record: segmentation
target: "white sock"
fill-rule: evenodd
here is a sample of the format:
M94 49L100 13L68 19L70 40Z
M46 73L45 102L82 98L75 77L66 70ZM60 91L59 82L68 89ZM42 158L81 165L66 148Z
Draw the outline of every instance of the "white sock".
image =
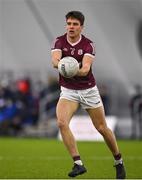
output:
M115 160L115 165L122 164L123 164L123 162L122 158L118 160Z
M83 165L83 164L81 160L77 160L73 162L78 165Z

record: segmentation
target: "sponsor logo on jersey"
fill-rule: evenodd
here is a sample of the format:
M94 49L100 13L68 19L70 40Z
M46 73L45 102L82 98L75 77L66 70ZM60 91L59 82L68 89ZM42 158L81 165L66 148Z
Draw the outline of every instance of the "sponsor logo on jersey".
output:
M62 50L67 52L69 50L66 48L62 48L64 49Z

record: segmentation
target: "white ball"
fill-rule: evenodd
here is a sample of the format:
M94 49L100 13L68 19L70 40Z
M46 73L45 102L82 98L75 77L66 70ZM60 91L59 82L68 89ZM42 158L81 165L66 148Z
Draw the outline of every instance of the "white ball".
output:
M60 60L58 65L58 69L61 75L67 78L70 78L76 75L79 69L79 64L77 60L75 58L68 56L69 57L65 57Z

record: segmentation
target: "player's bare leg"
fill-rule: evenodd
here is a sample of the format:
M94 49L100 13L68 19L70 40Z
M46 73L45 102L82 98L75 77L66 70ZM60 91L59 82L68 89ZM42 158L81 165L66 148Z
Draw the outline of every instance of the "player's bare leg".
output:
M86 170L80 158L80 157L77 146L75 139L69 127L69 124L72 117L74 113L75 113L79 106L77 102L73 102L65 99L60 99L57 105L57 121L62 137L64 143L70 154L74 161L74 166L72 170L68 175L71 177L74 177L78 175L82 174L87 171Z
M104 137L105 141L107 144L113 155L117 155L119 152L119 151L116 141L114 134L112 132L107 126L105 119L104 111L103 107L97 107L99 108L89 109L87 111L89 114L91 118L94 125L101 135Z
M123 163L116 140L115 135L113 133L107 126L105 118L104 108L102 106L97 108L91 109L87 109L87 111L89 114L91 118L94 125L99 132L104 138L105 141L113 155L115 160L116 168L116 178L119 179L124 179L126 175L125 173L125 169L124 168Z
M57 115L57 120L58 126L60 130L62 137L63 141L69 152L72 157L74 156L78 156L79 154L77 147L76 142L72 133L69 127L69 124L72 117L74 113L75 113L78 108L78 103L74 102L64 99L60 99L57 105L57 111L56 109Z

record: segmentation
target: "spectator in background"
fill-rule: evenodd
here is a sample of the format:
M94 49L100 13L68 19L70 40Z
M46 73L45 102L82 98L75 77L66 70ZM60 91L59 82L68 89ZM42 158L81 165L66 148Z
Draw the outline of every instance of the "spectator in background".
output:
M40 92L41 102L42 111L45 113L46 113L46 117L47 119L51 119L56 117L56 107L58 100L60 92L60 88L56 77L50 76L48 78L48 86L46 87Z
M16 102L19 108L21 119L22 117L22 124L27 124L36 125L39 118L39 101L38 97L35 97L32 92L31 81L31 80L27 78L28 79L22 79L17 82L18 93L17 91L16 96Z
M24 78L13 82L5 84L0 84L0 135L18 135L21 131L22 130L24 125L36 125L38 121L39 117L39 100L38 96L35 96L32 90L31 84L31 80L28 78Z
M130 104L130 108L132 120L132 133L131 138L136 139L142 138L142 87L140 85L136 85L135 88L135 94L131 97Z
M17 107L13 98L13 95L9 87L8 86L6 87L0 86L0 135L16 135L21 129L21 119L19 115L18 107Z

